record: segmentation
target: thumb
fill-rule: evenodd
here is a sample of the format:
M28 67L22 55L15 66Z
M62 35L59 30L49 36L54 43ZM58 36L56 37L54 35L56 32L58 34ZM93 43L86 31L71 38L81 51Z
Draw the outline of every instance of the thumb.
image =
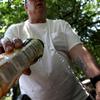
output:
M1 42L1 39L0 42L0 54L4 53L5 52L3 46Z
M14 49L14 45L12 41L11 41L7 38L2 38L1 41L2 44L4 49L5 53L11 53Z

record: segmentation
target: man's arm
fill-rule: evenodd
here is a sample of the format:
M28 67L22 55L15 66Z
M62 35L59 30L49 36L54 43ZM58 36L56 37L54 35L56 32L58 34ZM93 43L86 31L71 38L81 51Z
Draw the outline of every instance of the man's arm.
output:
M23 47L23 43L21 39L17 38L16 38L12 41L11 42L8 38L7 40L3 38L2 39L2 43L0 39L0 55L1 57L0 62L2 58L3 60L4 58L4 56L7 55L12 54L14 51L14 49L21 49ZM31 73L31 71L29 67L26 67L26 69L24 69L20 75L14 76L11 82L9 83L3 82L3 84L0 84L0 100L1 100L2 97L5 96L10 89L16 82L17 79L18 81L18 79L22 73L26 75L30 75Z
M80 65L78 66L81 66L84 70L88 77L92 78L100 74L100 71L97 67L95 63L95 62L90 54L87 50L82 44L79 44L77 45L70 50L69 52L70 56L72 59L73 60L78 64Z
M69 54L73 61L74 60L78 65L79 63L79 67L80 65L84 71L89 78L94 78L96 76L100 75L100 71L95 62L93 59L93 58L88 51L82 44L79 44L77 45L70 50L69 53ZM96 84L96 92L99 96L99 100L100 100L100 82L99 80ZM98 100L97 98L96 100Z

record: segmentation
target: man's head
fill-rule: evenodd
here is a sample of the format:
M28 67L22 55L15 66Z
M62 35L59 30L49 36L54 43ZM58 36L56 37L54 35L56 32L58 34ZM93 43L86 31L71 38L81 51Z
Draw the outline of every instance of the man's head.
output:
M25 9L28 15L30 21L34 23L35 22L39 20L44 20L45 19L46 11L45 1L43 0L25 0Z

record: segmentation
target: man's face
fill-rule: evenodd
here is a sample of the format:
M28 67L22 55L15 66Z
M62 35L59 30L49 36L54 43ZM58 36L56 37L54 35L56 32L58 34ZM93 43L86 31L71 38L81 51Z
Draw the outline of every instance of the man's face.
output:
M46 13L45 8L45 4L44 0L28 0L25 6L25 8L29 16L32 18L44 17L45 15L45 11Z

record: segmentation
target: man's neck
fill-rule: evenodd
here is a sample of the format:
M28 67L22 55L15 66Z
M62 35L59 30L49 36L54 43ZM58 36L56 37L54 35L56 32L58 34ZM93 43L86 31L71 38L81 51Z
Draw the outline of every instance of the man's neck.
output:
M39 23L45 23L46 22L46 18L44 19L29 19L31 18L28 19L30 23L34 24Z

